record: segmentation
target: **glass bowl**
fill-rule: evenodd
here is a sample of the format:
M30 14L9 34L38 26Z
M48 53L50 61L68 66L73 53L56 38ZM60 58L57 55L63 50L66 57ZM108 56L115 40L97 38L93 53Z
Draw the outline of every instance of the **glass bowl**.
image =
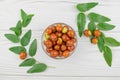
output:
M55 23L51 25L46 28L45 31L42 33L42 38L41 38L42 41L41 41L42 47L44 51L50 57L55 59L64 59L67 58L73 54L77 45L77 36L74 30L73 29L72 27L64 23ZM52 40L50 39L50 34L48 34L49 35L49 37L48 36L46 37L46 34L47 34L46 31L47 29L53 27L54 25L55 29L56 29L56 26L59 24L62 25L62 27L67 26L69 30L71 30L74 31L74 39L73 38L71 38L69 36L70 40L72 39L72 40L75 40L75 42L74 42L74 49L72 47L67 47L67 49L65 51L61 51L62 48L61 48L61 45L60 45L60 49L59 50L56 50L58 52L58 56L55 57L55 56L54 57L50 55L57 55L53 53L54 51L52 51L50 52L50 51L47 51L48 48L46 47L46 45L45 45L45 41L49 40L50 41ZM61 36L59 39L62 39L62 42L63 42L65 46L68 46L66 45L69 41L65 43L63 40ZM52 45L52 48L51 49L55 49L55 45ZM64 34L66 35L67 33L62 33L62 32L64 32L64 31L61 32L62 33L62 36ZM57 33L57 31L53 33ZM67 53L69 51L69 55ZM52 42L52 44L55 42ZM68 50L68 48L70 49ZM65 51L67 52L65 53ZM64 29L64 28L61 28ZM57 37L58 38L58 36ZM62 47L64 47L62 46ZM63 55L65 55L63 56ZM47 38L47 39L46 39ZM56 41L57 42L57 41ZM57 44L57 43L56 43ZM72 49L72 50L71 50Z

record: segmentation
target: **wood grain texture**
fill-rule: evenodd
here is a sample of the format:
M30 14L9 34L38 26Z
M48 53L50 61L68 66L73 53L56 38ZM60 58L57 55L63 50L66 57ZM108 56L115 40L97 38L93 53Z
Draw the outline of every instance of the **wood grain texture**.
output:
M14 80L12 79L18 80L22 79L23 80L39 80L37 79L44 80L119 80L120 78L118 77L50 77L44 76L46 77L38 76L16 76L18 77L14 76L6 76L8 77L4 76L0 76L1 78L0 79L5 80Z
M4 76L0 76L1 78L0 79L5 80L14 80L12 79L18 80L22 79L23 80L39 80L37 79L46 80L119 80L120 78L118 77L50 77L44 76L46 77L38 76L6 76L8 77Z
M91 2L88 0L84 0L86 1L80 0L57 0L59 1L53 0L0 0L0 11L1 9L0 16L0 49L1 53L0 60L0 79L3 80L7 80L7 79L11 80L15 79L21 80L19 79L26 80L36 80L40 78L42 79L49 80L58 80L63 79L72 80L76 79L77 80L83 79L81 80L97 80L95 79L104 80L119 80L120 78L120 47L114 48L112 48L113 52L113 65L111 68L107 66L106 62L104 60L102 55L99 51L97 47L91 44L90 43L88 39L84 37L80 38L77 36L78 40L78 44L75 51L73 55L66 59L62 60L55 60L46 55L41 46L41 38L43 30L48 26L53 23L59 22L63 22L68 24L76 31L76 35L78 32L77 29L76 20L76 16L79 12L75 9L75 5L78 3L85 2ZM28 29L32 29L33 31L33 36L32 34L33 39L37 37L38 43L38 48L37 55L34 57L41 62L44 62L50 66L54 66L57 68L49 68L46 72L37 74L26 74L26 70L28 70L28 68L21 68L17 66L21 63L21 61L18 57L18 55L16 55L8 50L8 48L18 44L14 44L7 40L4 36L5 33L12 33L8 29L13 26L15 26L15 24L20 18L20 9L24 9L27 13L34 13L35 15L31 23L26 30L25 28L23 32L24 34ZM120 9L120 4L119 0L90 0L99 2L99 5L95 8L91 10L100 13L104 15L106 15L112 19L111 23L116 25L116 27L114 30L106 32L106 36L111 36L115 38L120 41L120 22L119 24L120 19L120 15L119 7Z

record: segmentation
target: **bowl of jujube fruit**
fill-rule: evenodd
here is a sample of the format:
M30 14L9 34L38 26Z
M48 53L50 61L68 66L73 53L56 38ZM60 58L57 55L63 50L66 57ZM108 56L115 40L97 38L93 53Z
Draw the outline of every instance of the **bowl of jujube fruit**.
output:
M42 35L42 45L43 49L47 55L55 59L64 59L70 56L71 56L71 53L72 55L74 51L77 44L77 37L75 32L72 27L64 23L55 23L47 27L44 31Z

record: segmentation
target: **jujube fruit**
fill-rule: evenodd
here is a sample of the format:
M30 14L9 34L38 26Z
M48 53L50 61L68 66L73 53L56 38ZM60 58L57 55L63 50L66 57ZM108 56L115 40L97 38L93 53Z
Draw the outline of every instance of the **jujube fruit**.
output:
M48 40L44 41L44 43L45 44L47 48L51 48L53 44L52 45L52 41Z
M70 39L65 33L62 37L62 40L66 42L66 41L70 40Z
M51 26L52 31L53 33L56 32L56 26Z
M57 56L62 57L63 53L62 51L59 51L59 55Z
M46 48L46 51L49 53L54 49L52 48Z
M47 41L50 37L51 36L47 33L45 33L45 38Z
M67 49L66 45L61 45L61 51L65 51Z
M50 40L53 41L57 41L57 35L53 33L50 35Z
M57 43L55 40L53 43L52 41L53 45L54 45L58 44Z
M67 33L68 36L72 38L75 36L75 32L73 30L69 30Z
M94 32L94 36L99 37L101 34L100 30L95 30Z
M27 55L27 53L25 52L21 52L19 56L21 60L22 58L22 60L26 59Z
M68 40L66 43L67 46L73 46L74 44L75 43L71 40Z
M62 35L62 33L60 32L56 32L56 35L59 37L63 36Z
M75 47L74 45L72 46L68 46L68 50L71 51L73 51Z
M61 45L63 42L61 38L58 38L57 43L59 45Z
M67 58L70 54L71 53L67 50L63 52L63 57Z
M58 23L56 27L56 29L58 32L62 32L62 27L63 29L62 24Z
M55 50L59 50L60 48L60 46L59 45L55 45L54 48Z
M87 37L90 37L92 35L91 31L87 29L87 30L84 31L84 35Z
M69 29L68 26L64 26L62 30L62 33L67 33Z
M48 34L51 34L52 33L52 29L51 28L47 28L45 32Z
M59 55L58 51L54 50L53 49L50 53L50 56L54 58L58 56Z
M74 38L71 39L75 44L76 40L75 38Z
M98 39L96 38L92 38L92 42L93 44L97 44L98 43Z

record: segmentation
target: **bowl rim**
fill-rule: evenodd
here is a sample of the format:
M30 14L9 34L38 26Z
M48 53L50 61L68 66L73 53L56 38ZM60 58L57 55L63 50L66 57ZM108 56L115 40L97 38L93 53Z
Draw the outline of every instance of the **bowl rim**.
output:
M41 40L41 45L43 50L46 54L47 55L51 58L57 60L63 60L70 57L75 51L78 44L78 40L76 32L71 26L67 24L62 22L57 22L59 23L54 23L50 25L46 28L44 30L42 33ZM66 25L72 30L75 32L75 36L76 40L75 45L75 49L72 51L71 51L69 56L65 58L64 57L60 58L54 58L49 55L50 53L47 52L43 41L44 41L45 30L49 27L53 26L51 25L56 25L57 24L61 24Z

